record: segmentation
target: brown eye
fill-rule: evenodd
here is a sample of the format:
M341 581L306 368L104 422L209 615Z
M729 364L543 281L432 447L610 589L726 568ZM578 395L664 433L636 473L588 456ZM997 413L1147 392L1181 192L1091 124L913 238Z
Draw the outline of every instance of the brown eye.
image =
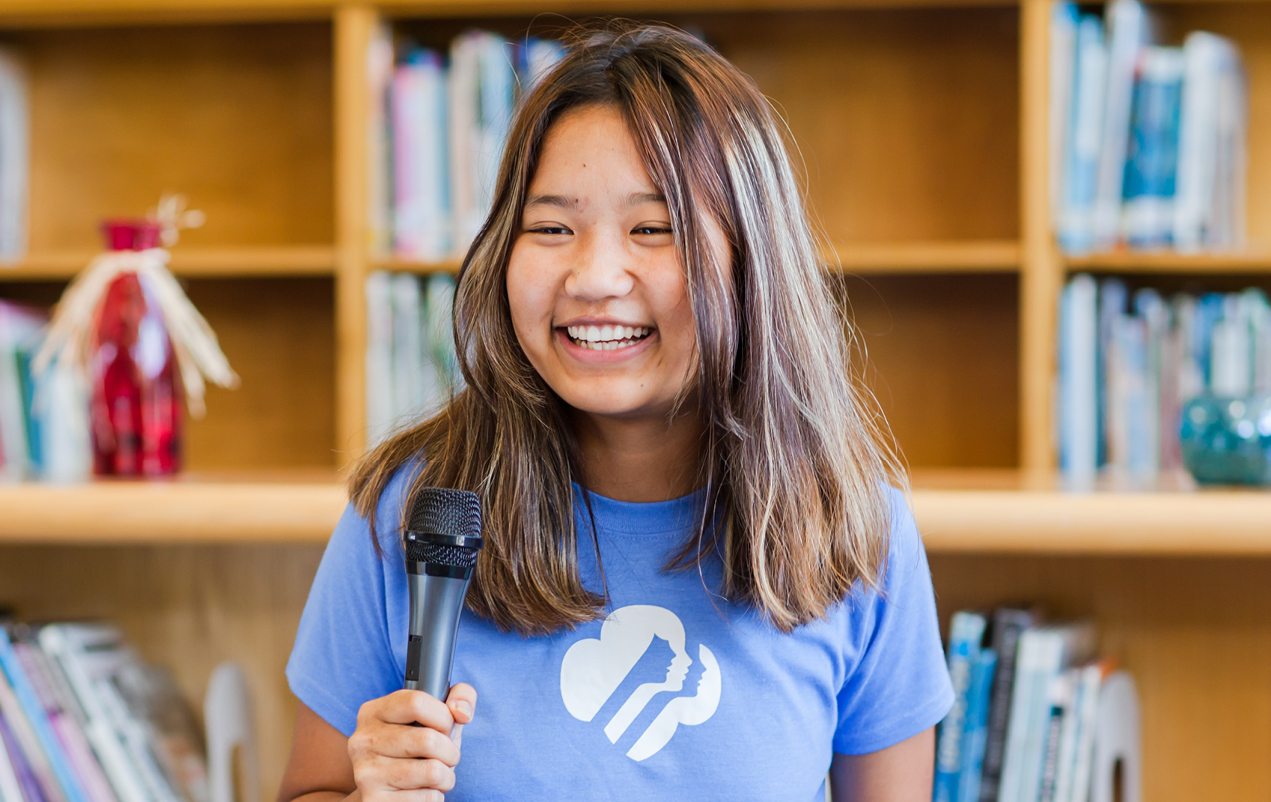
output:
M668 227L651 226L641 226L636 228L631 232L634 234L651 235L670 235L673 231Z

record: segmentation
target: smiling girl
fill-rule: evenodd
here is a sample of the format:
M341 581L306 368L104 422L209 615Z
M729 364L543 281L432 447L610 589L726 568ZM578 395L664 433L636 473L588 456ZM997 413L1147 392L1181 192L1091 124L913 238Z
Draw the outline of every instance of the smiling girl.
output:
M455 338L467 387L438 415L400 433L363 458L351 479L352 503L333 535L311 591L287 674L300 703L293 748L279 800L478 800L823 799L828 773L835 801L930 799L935 726L951 705L926 558L903 494L905 476L885 446L881 420L852 380L843 323L837 318L774 112L748 79L699 40L668 28L623 26L588 34L525 100L509 136L490 217L465 259L455 301ZM448 700L402 689L409 602L399 534L411 498L424 485L470 489L483 498L485 540L460 628Z

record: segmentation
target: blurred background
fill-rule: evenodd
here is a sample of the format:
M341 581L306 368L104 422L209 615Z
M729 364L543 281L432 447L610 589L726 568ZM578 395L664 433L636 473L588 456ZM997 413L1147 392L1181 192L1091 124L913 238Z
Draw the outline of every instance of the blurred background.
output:
M942 729L937 791L950 799L1086 800L1098 685L1117 667L1129 673L1141 721L1122 722L1141 737L1142 796L1150 800L1271 798L1271 495L1271 306L1271 2L1210 0L1077 6L1045 0L863 0L570 3L263 0L0 0L0 592L12 642L42 651L52 686L78 671L57 638L89 650L92 631L39 629L39 622L104 620L140 677L160 668L190 709L185 725L162 725L158 690L121 697L158 744L141 798L210 800L201 708L215 665L235 661L252 699L258 779L239 781L237 797L274 796L288 752L295 704L282 672L324 543L345 502L339 471L399 423L430 410L461 385L449 337L454 275L489 202L493 169L516 99L563 53L559 38L569 24L615 16L670 23L700 36L752 77L786 122L830 278L859 337L858 369L882 407L913 474L913 503L928 549L961 707ZM1036 732L1057 728L1049 771L1043 738L1012 758L1005 727L1019 652L1008 636L1057 639L1053 661L1035 667ZM199 414L184 368L203 342L171 322L185 307L154 289L166 274L205 320L238 382L209 383ZM121 800L124 768L84 769L104 747L91 739L76 766L85 800ZM90 720L78 688L48 694L49 716ZM991 784L1013 758L1036 776L1004 795ZM77 275L90 276L78 320L58 302ZM71 330L81 344L40 363L40 348Z

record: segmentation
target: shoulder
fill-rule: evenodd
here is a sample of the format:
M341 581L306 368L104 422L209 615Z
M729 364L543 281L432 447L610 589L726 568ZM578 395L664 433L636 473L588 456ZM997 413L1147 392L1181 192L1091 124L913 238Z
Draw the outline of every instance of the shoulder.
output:
M929 585L929 572L924 544L912 511L910 499L903 490L889 485L887 489L890 528L886 563L881 576L880 587L891 588L895 585L904 585L911 582L916 572Z

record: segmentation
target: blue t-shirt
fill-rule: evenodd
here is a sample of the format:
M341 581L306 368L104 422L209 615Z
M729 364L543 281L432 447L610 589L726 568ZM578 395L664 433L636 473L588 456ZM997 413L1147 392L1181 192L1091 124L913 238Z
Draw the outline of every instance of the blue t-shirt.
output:
M953 696L941 648L928 563L912 517L900 493L893 493L893 530L883 595L858 587L823 620L782 635L753 610L718 597L720 566L714 559L693 570L663 572L671 553L694 535L699 495L658 503L628 503L590 495L610 603L606 618L548 636L528 638L501 632L488 621L463 612L451 680L473 684L479 695L474 721L463 732L462 756L450 800L562 799L637 800L661 799L822 800L832 753L863 754L896 744L936 724L951 706ZM403 470L392 482L379 504L377 526L387 558L376 557L365 520L348 508L328 544L302 618L286 675L300 701L346 736L354 732L359 706L403 687L409 604L399 526L402 498L410 479ZM579 503L579 560L584 583L599 591L600 577L584 506Z

